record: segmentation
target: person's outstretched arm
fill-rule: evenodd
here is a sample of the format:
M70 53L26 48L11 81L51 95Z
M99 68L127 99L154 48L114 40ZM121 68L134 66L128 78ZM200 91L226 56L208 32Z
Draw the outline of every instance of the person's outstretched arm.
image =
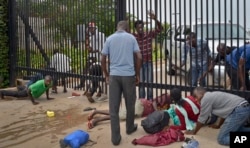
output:
M28 96L30 99L33 105L36 105L40 103L38 102L36 102L33 97L30 89L26 90L28 91Z

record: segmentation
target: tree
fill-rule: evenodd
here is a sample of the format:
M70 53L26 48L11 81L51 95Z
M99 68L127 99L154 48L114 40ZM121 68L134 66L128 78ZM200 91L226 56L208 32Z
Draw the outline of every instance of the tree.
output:
M47 30L49 30L52 35L54 40L62 44L66 41L70 40L72 45L76 47L77 43L77 25L86 24L91 21L95 21L100 31L105 33L106 37L107 36L114 32L115 26L115 9L113 0L50 0L38 1L23 0L19 2L19 7L22 8L18 10L25 10L29 6L29 17L38 17L46 19L46 26ZM28 1L29 1L29 5L25 5Z

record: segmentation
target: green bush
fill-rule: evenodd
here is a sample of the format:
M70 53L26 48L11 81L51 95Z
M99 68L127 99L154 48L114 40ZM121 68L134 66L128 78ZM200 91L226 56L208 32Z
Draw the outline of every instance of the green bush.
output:
M4 80L2 81L4 82L0 84L0 88L8 86L9 82L9 62L9 58L8 54L9 50L8 45L8 24L7 26L8 20L8 13L7 15L8 9L8 1L4 0L0 0L0 60L1 58L0 67L0 79Z
M86 63L87 52L85 51L81 51L80 49L74 48L64 48L60 50L60 52L66 55L70 58L71 58L71 64L72 70L76 73L80 73L83 71L80 71L82 65L82 69L83 69ZM44 58L40 52L35 49L31 49L30 56L30 61L31 63L30 68L39 69L43 67L46 64ZM26 57L27 55L25 49L18 49L17 58L18 56L18 63L17 61L18 66L25 67L26 67ZM53 54L52 51L54 50L47 50L49 51L45 51L50 60ZM21 71L18 73L18 77L20 77L24 75L28 75L26 71Z

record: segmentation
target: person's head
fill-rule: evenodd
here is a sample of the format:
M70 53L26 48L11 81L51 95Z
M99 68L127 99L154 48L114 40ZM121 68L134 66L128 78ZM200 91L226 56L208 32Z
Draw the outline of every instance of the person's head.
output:
M88 29L89 33L93 35L95 32L97 28L96 24L93 22L89 22L88 25Z
M59 49L54 49L53 52L53 54L59 53Z
M227 47L225 43L219 43L217 47L217 50L220 55L225 56L226 55L228 51Z
M50 85L52 81L52 77L50 75L46 75L44 79L44 82L46 86Z
M117 25L117 30L119 31L123 30L129 32L129 26L128 21L122 20L124 21L119 21Z
M181 90L178 88L174 88L170 90L170 96L172 100L173 100L175 104L182 105L183 99L182 100Z
M196 87L193 91L193 96L197 101L199 104L201 100L206 92L206 89L202 87Z
M196 47L197 45L197 37L196 33L192 32L191 32L187 35L186 42L187 40L187 44L188 44L192 47Z
M134 24L134 26L138 34L142 34L143 33L144 25L143 21L141 20L137 20Z

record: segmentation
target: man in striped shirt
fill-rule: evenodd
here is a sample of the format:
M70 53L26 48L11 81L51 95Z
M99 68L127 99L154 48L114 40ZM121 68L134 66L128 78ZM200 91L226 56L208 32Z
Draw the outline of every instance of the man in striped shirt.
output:
M156 35L160 33L163 29L162 25L161 25L160 21L158 21L155 14L151 12L148 12L149 18L155 20L156 24L156 28L157 29L148 31L149 30L144 31L144 25L143 21L139 20L134 23L134 26L136 30L136 33L133 34L135 37L139 45L139 46L142 56L143 63L140 72L140 82L152 83L153 81L153 77L152 58L152 42ZM139 89L139 98L146 98L149 100L152 100L153 98L153 91L152 87L148 87L147 93L147 97L146 97L145 90L144 86L140 86Z

